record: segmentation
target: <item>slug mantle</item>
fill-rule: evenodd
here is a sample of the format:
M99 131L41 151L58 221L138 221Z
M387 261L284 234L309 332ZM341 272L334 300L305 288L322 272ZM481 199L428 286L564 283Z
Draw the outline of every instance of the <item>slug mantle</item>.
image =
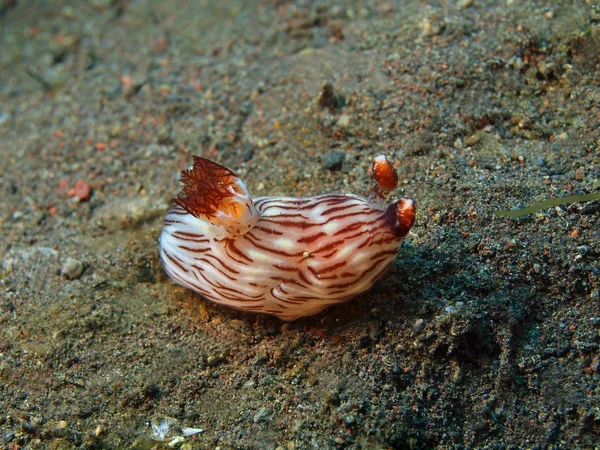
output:
M376 183L367 198L353 195L331 194L303 198L281 197L260 197L253 200L241 179L230 170L205 158L194 156L192 169L182 171L183 193L173 200L177 205L167 213L160 239L160 253L165 271L175 282L200 294L211 301L242 310L272 314L284 320L291 320L318 313L328 306L345 301L369 289L383 274L396 257L403 239L415 222L415 205L411 199L403 198L388 205L384 198L398 185L397 173L385 156L379 155L372 163L372 172Z

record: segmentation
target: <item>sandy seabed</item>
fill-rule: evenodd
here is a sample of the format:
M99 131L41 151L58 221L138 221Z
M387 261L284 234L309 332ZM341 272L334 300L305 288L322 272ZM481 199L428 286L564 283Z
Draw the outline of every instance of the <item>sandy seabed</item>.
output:
M518 217L497 217L493 213L553 198L600 192L600 7L592 1L457 1L453 2L347 1L34 1L0 0L0 251L0 445L8 449L135 448L306 449L597 448L600 431L600 201L572 202ZM161 269L157 242L164 216L179 188L179 172L197 155L213 159L238 173L254 195L312 195L335 191L364 194L371 184L368 168L373 156L384 152L397 167L402 181L394 195L414 198L418 205L417 222L389 273L367 293L350 302L291 323L221 307L173 284ZM333 87L328 101L322 101L327 82Z

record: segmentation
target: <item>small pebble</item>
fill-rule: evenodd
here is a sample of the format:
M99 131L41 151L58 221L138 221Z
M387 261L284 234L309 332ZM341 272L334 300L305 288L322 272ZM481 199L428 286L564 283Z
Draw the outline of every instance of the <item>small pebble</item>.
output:
M333 112L336 108L336 100L332 84L328 82L323 85L321 94L318 99L318 105L322 108L327 108Z
M417 319L413 325L413 331L419 333L417 332L421 332L424 329L425 325L425 321L422 319Z
M187 437L194 436L200 434L204 432L204 430L200 428L182 428L181 431L183 435L183 436Z
M346 129L350 126L351 122L351 119L350 115L346 114L342 114L337 121L337 125L341 128Z
M61 270L61 275L65 278L70 280L77 279L82 275L84 267L82 262L76 259L72 258L68 258L63 266Z
M89 184L83 180L81 179L76 181L74 189L74 195L81 201L86 201L90 199L91 193L91 188Z
M167 445L172 448L173 448L180 445L180 444L184 443L185 440L183 436L176 436L170 441L169 441Z
M583 207L580 212L584 215L588 215L596 213L596 212L600 211L600 202L598 201L592 201L583 206Z
M590 247L586 245L582 245L577 248L578 253L582 256L586 256L590 251Z
M481 135L478 133L476 133L468 137L464 140L464 143L468 146L472 146L476 144L481 140Z
M339 171L342 167L345 157L344 153L337 151L330 151L326 153L323 159L323 167L328 170L333 171Z
M256 423L266 420L268 416L270 411L267 407L261 407L258 412L254 415L253 422Z
M355 423L357 418L356 419L356 415L351 414L344 417L344 421L347 425L351 425Z

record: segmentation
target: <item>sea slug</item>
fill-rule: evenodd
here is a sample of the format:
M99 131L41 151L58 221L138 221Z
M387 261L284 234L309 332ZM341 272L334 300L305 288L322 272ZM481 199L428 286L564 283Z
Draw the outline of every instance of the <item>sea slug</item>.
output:
M383 274L396 257L403 240L415 222L415 205L411 199L403 198L388 205L384 198L397 186L398 174L385 156L380 155L372 162L372 171L376 184L367 198L353 195L331 194L303 198L281 197L261 197L253 200L241 179L229 169L207 159L193 156L193 168L182 171L183 193L173 200L177 205L167 213L160 239L160 253L165 271L176 282L217 303L243 310L271 314L285 320L316 314L328 306L345 301L369 289Z

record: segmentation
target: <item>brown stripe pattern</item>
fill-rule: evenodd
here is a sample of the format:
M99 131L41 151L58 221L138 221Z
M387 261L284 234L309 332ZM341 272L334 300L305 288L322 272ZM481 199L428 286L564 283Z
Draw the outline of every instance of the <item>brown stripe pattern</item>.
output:
M408 229L398 222L398 211L411 210L414 218L414 207L411 200L403 199L388 206L358 196L330 194L309 198L286 198L264 197L254 200L254 206L260 215L259 221L242 236L224 234L217 224L195 217L179 206L170 210L164 221L164 227L160 240L160 253L165 270L173 280L215 302L239 309L272 314L284 320L290 320L318 313L329 305L345 301L370 288L382 275L395 258Z

